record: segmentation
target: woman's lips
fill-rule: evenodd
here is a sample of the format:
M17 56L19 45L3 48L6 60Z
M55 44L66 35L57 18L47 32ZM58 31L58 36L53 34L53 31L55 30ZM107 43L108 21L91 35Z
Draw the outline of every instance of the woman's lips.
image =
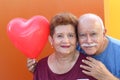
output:
M65 48L69 48L71 46L67 45L63 45L60 47Z

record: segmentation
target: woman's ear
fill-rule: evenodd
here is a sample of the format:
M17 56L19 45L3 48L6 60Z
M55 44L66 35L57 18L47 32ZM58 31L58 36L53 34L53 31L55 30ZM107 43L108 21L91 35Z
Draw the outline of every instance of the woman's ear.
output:
M53 43L53 39L49 34L48 40L49 38L49 42L51 45L51 47Z

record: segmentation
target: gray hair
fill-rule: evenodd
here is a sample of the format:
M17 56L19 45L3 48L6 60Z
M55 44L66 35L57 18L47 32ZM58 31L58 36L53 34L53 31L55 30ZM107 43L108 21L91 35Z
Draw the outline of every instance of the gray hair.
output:
M86 13L88 14L84 14L81 16L80 17L78 20L79 23L81 23L87 19L91 19L95 20L101 24L101 27L104 32L105 28L102 20L98 15L90 13Z

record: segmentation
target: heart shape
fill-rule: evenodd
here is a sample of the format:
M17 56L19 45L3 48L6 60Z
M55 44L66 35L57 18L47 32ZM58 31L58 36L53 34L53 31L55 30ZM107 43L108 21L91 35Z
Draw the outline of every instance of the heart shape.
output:
M7 27L7 32L9 37L12 42L16 47L17 48L21 51L22 51L23 54L26 54L24 55L30 58L35 58L40 54L46 43L48 39L49 31L49 22L45 17L41 16L35 16L30 19L28 20L22 18L18 18L12 19L9 23Z

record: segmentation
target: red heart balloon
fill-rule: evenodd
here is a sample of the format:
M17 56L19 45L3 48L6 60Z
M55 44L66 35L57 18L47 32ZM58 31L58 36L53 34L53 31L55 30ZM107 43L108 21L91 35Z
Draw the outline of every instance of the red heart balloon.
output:
M47 42L49 33L49 23L47 19L45 17L41 16L36 16L32 17L32 18L28 20L21 18L16 18L10 21L7 28L7 32L10 39L15 46L24 54L28 57L31 58L36 58L41 52L44 47L46 42Z

